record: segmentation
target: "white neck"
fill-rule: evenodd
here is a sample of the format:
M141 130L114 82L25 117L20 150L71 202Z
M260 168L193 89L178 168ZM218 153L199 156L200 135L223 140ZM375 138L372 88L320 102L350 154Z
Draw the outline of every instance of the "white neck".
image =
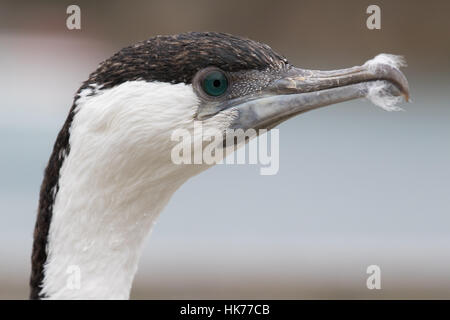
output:
M113 88L82 93L77 103L77 111L70 130L70 153L66 156L60 172L59 189L55 199L47 246L48 255L45 267L42 293L49 298L62 299L128 299L133 279L136 272L142 246L156 218L176 190L190 177L208 168L202 165L174 165L170 159L170 150L174 143L169 137L174 129L182 127L191 129L198 101L190 85L135 81L125 83ZM212 126L228 125L223 118Z

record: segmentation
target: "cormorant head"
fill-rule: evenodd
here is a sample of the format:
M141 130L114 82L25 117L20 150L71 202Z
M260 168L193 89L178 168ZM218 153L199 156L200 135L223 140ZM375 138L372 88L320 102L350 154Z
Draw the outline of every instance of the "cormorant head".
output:
M110 141L116 146L132 145L144 149L154 145L150 152L169 150L173 145L169 135L176 129L192 130L193 121L201 121L204 127L222 130L233 129L269 129L298 114L321 107L357 98L368 97L373 101L388 108L402 96L408 101L409 92L407 80L398 68L401 62L395 55L380 55L360 66L330 71L307 70L291 65L288 60L264 44L227 34L210 32L204 33L193 32L171 36L158 36L123 49L101 64L80 89L76 102L80 113L84 109L86 123L90 123L94 131L110 129Z

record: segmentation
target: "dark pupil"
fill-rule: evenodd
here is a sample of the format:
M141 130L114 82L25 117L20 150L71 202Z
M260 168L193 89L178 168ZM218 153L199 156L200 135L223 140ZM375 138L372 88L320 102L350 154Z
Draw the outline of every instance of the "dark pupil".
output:
M212 71L206 75L203 81L202 86L203 84L203 89L208 95L213 96L219 96L223 94L227 91L228 86L228 82L226 77L223 73L223 72L215 70L216 71Z

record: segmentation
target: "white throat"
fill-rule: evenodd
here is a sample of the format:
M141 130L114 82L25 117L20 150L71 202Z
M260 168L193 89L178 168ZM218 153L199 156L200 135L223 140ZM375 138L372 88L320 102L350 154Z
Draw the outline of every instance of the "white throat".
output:
M198 105L198 100L191 85L138 81L124 83L111 89L86 89L80 94L70 132L70 152L65 159L60 171L59 188L55 199L47 246L47 260L44 270L44 279L41 293L52 299L128 299L144 241L157 217L175 191L190 177L207 168L203 165L174 165L170 158L170 151L174 143L170 138L172 131L178 128L191 130ZM225 128L232 119L232 114L223 114L210 120L206 125Z

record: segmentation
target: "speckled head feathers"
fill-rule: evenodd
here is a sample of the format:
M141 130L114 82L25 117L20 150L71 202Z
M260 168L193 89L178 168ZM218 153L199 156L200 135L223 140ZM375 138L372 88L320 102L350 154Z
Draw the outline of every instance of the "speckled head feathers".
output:
M109 88L124 82L141 79L149 81L157 81L175 83L191 83L194 76L198 71L209 66L214 66L230 72L249 70L279 69L287 64L287 60L275 52L267 45L251 40L223 33L205 32L192 32L176 35L154 37L123 49L118 52L110 58L101 63L96 71L92 73L81 89L95 83L105 88Z

